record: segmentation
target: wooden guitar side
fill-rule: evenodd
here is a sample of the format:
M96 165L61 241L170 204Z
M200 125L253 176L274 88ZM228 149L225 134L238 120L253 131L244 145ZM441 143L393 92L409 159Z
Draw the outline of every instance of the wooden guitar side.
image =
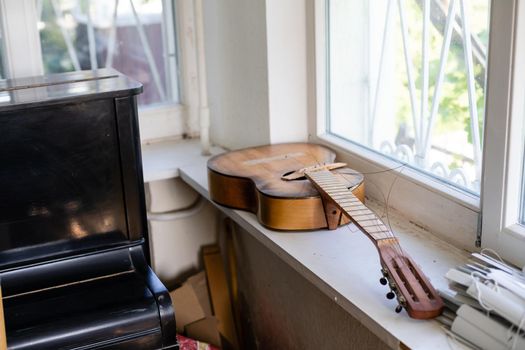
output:
M281 176L300 168L320 164L333 162L335 158L335 153L327 148L317 145L301 143L264 146L235 151L213 157L208 161L208 173L209 187L211 199L220 204L233 208L251 211L257 215L260 223L269 228L279 230L314 230L328 227L322 200L318 192L307 179L292 181L282 181ZM348 184L355 196L364 202L364 186L361 175L350 169L344 168L333 172ZM342 215L339 224L349 224L349 219Z

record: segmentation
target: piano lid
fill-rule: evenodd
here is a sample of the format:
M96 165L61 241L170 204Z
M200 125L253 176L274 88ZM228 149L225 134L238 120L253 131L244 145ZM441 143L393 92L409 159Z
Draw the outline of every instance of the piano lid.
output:
M141 244L146 233L143 186L142 179L138 130L134 95L141 91L141 85L113 70L100 70L3 81L0 82L0 97L9 94L9 101L0 102L0 194L0 270L98 250L133 244Z
M113 69L104 69L64 73L14 79L0 80L0 111L35 107L39 105L57 101L64 102L68 100L77 102L97 98L125 96L131 94L138 94L142 92L142 84L135 81Z

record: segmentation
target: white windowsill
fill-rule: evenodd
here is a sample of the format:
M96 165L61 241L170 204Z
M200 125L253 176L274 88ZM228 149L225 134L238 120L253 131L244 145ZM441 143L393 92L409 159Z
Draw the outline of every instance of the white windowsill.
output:
M202 155L199 139L191 139L187 140L177 139L167 139L161 141L150 143L143 143L141 147L142 151L143 175L145 183L179 177L179 169L187 165L191 165L197 162L206 162L209 157ZM212 147L211 154L217 154L224 151L217 147Z
M448 341L438 322L412 320L404 311L399 314L394 313L395 301L386 299L387 288L379 284L380 267L377 253L372 243L352 225L332 231L323 230L310 232L297 232L291 233L271 231L261 226L253 214L216 205L218 209L233 219L242 227L265 246L277 255L391 347L398 348L400 341L412 349L450 349ZM143 159L145 179L147 181L179 176L202 195L209 200L206 165L208 157L201 156L198 140L192 140L143 146ZM436 288L447 288L447 283L443 276L451 267L464 263L468 255L465 251L460 250L410 223L398 213L391 211L389 216L392 227L400 239L403 248L412 256L432 282ZM369 203L377 213L383 212L376 203ZM220 152L219 148L214 148L214 153Z

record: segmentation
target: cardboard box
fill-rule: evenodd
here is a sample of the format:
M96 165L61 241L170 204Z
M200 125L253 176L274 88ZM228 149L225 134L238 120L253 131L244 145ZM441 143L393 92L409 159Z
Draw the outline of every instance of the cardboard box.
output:
M180 288L170 292L173 306L175 310L177 329L178 333L187 335L188 337L208 343L217 346L221 346L221 338L218 329L218 320L213 316L208 291L206 276L203 271L189 278Z
M222 257L218 246L214 245L212 246L207 246L203 248L203 257L205 268L214 314L218 321L217 327L222 338L222 347L226 349L239 349L239 342L237 336L229 288Z

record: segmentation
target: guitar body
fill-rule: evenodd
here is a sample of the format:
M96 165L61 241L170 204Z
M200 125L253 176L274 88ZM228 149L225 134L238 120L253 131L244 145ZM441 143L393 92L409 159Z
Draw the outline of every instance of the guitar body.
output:
M208 170L209 190L211 199L222 205L237 209L247 210L256 214L261 224L269 228L277 230L313 230L327 228L331 219L325 215L325 209L319 193L306 177L291 181L284 181L281 177L298 169L322 164L333 163L336 154L331 150L320 145L301 143L263 146L233 151L213 157L208 162ZM332 172L348 187L357 198L364 202L364 189L363 176L352 169L342 168ZM351 222L348 218L338 212L336 224L342 225Z

